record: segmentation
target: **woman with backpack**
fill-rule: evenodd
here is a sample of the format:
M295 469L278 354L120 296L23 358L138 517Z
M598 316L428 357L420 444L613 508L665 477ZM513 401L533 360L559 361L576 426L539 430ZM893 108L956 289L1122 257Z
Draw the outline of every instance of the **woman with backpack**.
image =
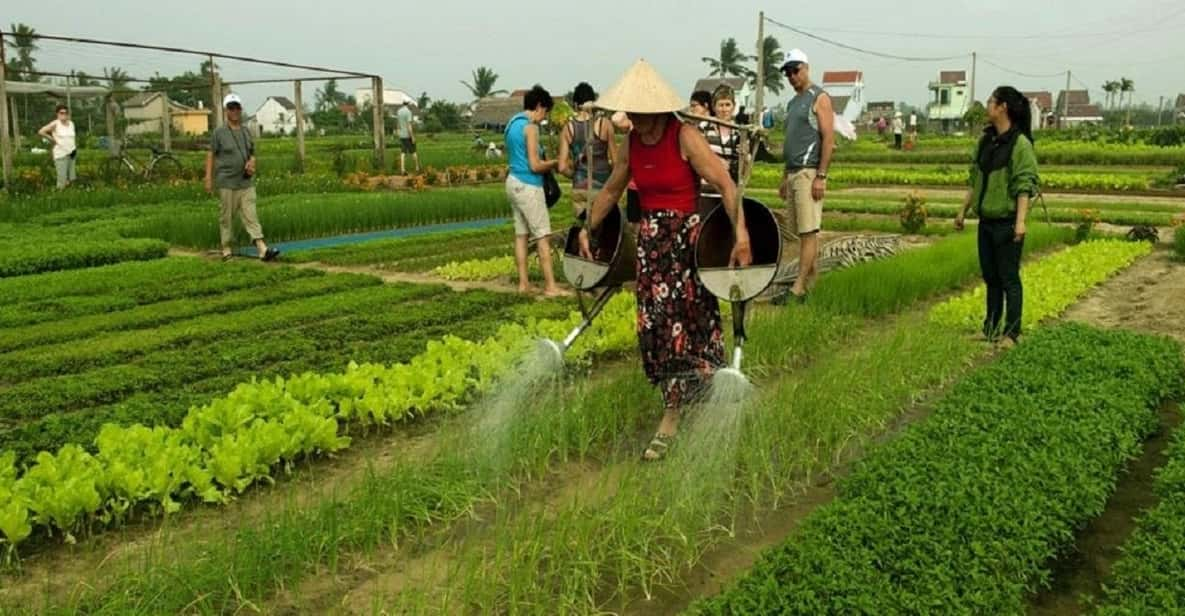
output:
M572 201L575 215L579 217L586 210L589 190L598 191L610 175L614 142L613 125L606 118L596 117L582 106L596 100L596 93L588 83L582 82L576 86L573 95L573 102L576 112L561 131L558 157L560 173L572 179ZM591 173L588 167L591 153Z
M972 185L955 220L955 229L962 230L966 213L973 205L978 219L978 253L983 278L986 284L986 312L981 339L1000 343L1005 349L1014 346L1021 332L1023 291L1020 275L1020 264L1026 230L1026 221L1031 199L1038 194L1039 176L1033 144L1030 104L1027 98L1011 86L1001 86L994 91L987 101L988 125L978 145L971 169Z

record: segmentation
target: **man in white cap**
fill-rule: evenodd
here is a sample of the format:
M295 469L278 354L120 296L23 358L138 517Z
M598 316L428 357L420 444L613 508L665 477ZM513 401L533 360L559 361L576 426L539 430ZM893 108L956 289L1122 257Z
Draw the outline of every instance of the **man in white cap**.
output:
M788 104L785 125L784 157L785 168L779 194L786 202L790 228L798 234L800 245L799 273L787 296L781 299L793 299L803 303L816 277L823 204L829 167L835 145L833 109L831 99L824 90L811 82L808 58L801 49L792 49L781 69L796 93Z
M217 188L220 201L220 236L222 257L224 261L232 259L233 216L237 212L244 227L256 246L260 260L271 261L279 255L279 251L266 245L256 211L256 194L253 181L256 170L256 162L253 139L250 134L242 125L242 103L238 95L232 93L225 96L223 101L226 123L211 133L210 149L207 153L205 171L205 190L211 194Z
M894 137L895 148L900 150L903 146L903 140L904 126L903 115L901 111L896 111L892 125Z

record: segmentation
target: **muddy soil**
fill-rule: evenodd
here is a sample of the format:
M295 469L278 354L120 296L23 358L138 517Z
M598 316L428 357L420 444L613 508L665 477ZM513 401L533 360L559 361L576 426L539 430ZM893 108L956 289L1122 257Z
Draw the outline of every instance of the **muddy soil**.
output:
M1065 314L1065 318L1107 328L1120 328L1170 336L1185 343L1185 263L1175 262L1169 250L1160 250L1139 260L1125 271L1091 291Z

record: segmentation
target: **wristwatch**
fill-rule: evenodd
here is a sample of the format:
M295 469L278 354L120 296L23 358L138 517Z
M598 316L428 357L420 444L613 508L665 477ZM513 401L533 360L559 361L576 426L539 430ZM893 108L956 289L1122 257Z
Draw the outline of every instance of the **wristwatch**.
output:
M827 172L818 172L816 176L817 179L822 179L827 180L828 176Z

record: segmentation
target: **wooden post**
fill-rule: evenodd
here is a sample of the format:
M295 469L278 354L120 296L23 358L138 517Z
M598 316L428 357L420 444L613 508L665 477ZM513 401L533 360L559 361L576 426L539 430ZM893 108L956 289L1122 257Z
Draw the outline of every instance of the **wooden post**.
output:
M22 136L20 130L19 115L16 110L15 97L10 97L10 109L12 110L11 127L12 141L11 141L13 152L18 152L22 146Z
M972 64L971 77L969 87L970 94L968 106L964 111L965 114L967 110L973 107L976 100L977 52L972 52Z
M221 126L223 122L223 118L222 91L220 78L219 78L213 56L209 57L211 69L211 105L212 121L210 127L212 130Z
M305 147L304 114L302 96L302 83L299 79L294 82L294 97L296 124L296 153L300 172L303 173L305 166Z
M383 82L381 77L375 75L372 79L373 95L372 93L373 116L374 162L376 172L382 173L386 171L385 158L385 112L383 98Z
M758 119L756 124L760 127L763 127L762 121L765 83L764 48L764 11L759 12L759 18L757 42L756 77L756 90L754 104Z
M161 118L162 134L162 144L165 151L171 151L171 133L172 129L171 120L171 101L167 92L162 92L161 95L163 101Z
M115 102L113 94L109 94L104 101L106 128L109 145L109 150L112 155L116 155L119 151L117 143L117 138L115 124Z
M3 180L5 192L10 192L10 185L12 174L12 152L10 143L9 120L9 100L6 87L6 66L5 47L6 43L2 34L0 34L0 160L0 174Z

